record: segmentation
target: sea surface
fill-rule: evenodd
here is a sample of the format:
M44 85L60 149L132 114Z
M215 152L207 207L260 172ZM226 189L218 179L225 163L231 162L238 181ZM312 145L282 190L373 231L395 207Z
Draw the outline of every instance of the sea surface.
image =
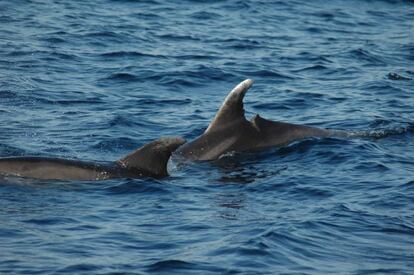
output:
M366 134L352 138L308 139L285 146L254 153L230 154L215 162L183 163L174 158L169 163L170 177L163 179L122 179L102 181L46 181L4 177L0 178L0 274L378 274L414 274L414 2L393 0L310 1L224 0L211 1L53 0L0 0L0 157L19 156L44 156L104 162L117 160L143 144L163 136L182 136L190 140L203 133L229 91L242 80L250 77L256 82L244 98L247 118L259 113L264 118Z

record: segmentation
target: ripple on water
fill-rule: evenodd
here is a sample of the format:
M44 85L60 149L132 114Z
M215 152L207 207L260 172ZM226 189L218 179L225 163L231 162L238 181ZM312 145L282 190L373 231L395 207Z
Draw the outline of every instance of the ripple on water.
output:
M223 272L227 273L229 270L218 268L208 263L193 263L185 261L179 260L162 260L164 261L159 261L149 265L145 268L149 272L187 272L204 272L207 274L212 273Z
M162 182L158 182L154 180L146 181L132 180L134 181L123 182L118 185L110 186L105 188L106 191L111 194L116 195L133 194L137 193L160 194L167 194L170 192L164 187Z
M134 58L138 59L141 57L148 57L161 58L165 58L165 56L161 55L159 55L144 53L136 51L117 51L115 52L108 52L100 54L101 57L106 58L115 58L113 59L120 58L125 58L132 59L130 58L136 59Z

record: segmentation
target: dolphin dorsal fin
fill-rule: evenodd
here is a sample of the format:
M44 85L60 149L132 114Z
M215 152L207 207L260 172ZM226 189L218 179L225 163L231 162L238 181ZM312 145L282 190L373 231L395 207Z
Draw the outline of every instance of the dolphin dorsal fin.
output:
M216 114L214 118L206 130L205 133L209 132L214 131L215 128L218 128L232 121L243 119L245 119L244 112L243 103L243 99L247 91L253 84L253 80L247 79L240 83L228 94L219 110Z
M124 168L140 171L144 172L144 174L148 174L153 177L160 178L168 175L167 168L167 164L172 152L186 141L182 138L161 138L146 144L123 158L117 161L117 164Z

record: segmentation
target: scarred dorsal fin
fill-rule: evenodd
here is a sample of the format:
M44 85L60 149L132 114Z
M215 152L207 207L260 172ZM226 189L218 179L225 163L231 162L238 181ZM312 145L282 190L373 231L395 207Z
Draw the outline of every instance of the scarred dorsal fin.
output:
M121 167L133 170L142 171L151 176L159 178L163 177L168 175L167 168L167 164L172 152L186 141L182 138L160 138L141 147L125 157L117 161L117 162Z
M205 132L205 133L209 132L214 131L215 128L218 128L232 121L239 120L245 120L243 104L243 99L247 91L253 84L253 80L247 79L240 83L228 94L219 110Z

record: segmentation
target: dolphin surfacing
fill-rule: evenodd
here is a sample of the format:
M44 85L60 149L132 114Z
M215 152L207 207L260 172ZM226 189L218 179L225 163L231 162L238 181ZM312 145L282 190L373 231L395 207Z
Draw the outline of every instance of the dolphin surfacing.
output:
M32 157L26 157L4 158L0 159L0 175L7 176L14 176L47 180L101 180L117 178L134 178L149 177L160 178L168 176L167 167L167 163L173 151L181 145L185 143L185 140L181 138L160 138L141 147L135 151L121 159L112 163L102 164L80 161L54 158Z
M243 104L243 99L248 89L252 86L253 82L251 79L246 79L235 87L228 95L212 121L204 133L194 140L178 148L176 154L190 160L214 160L227 153L256 150L268 147L279 146L283 146L295 141L310 137L325 137L332 136L332 132L328 130L302 125L293 124L268 120L256 115L249 121L245 118L245 114Z

